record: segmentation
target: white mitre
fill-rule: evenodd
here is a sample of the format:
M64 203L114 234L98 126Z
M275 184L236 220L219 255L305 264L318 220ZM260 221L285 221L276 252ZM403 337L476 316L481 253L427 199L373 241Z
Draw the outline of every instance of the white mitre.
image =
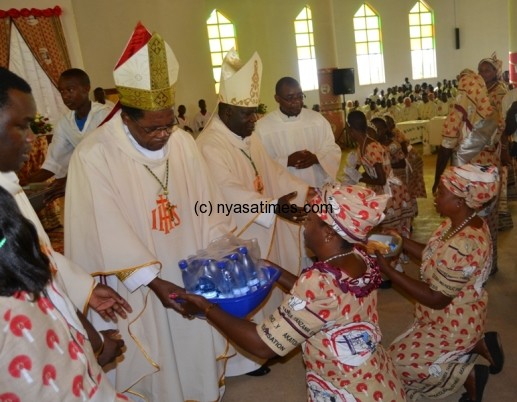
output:
M136 28L126 47L122 56L114 70L114 81L120 96L120 103L123 105L149 111L163 110L174 106L175 100L175 84L178 78L179 64L172 50L158 33L151 34L140 22Z
M250 107L257 107L259 104L260 88L262 72L262 63L259 55L256 51L247 63L243 65L235 49L232 48L225 56L221 69L221 74L219 94L219 102L237 106Z

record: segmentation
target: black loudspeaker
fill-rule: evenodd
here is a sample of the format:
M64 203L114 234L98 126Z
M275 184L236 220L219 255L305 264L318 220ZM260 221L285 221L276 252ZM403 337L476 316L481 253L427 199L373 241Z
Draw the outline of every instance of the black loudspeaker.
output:
M455 28L455 47L456 49L460 49L460 32L459 28Z
M336 69L332 71L333 91L334 95L351 94L355 94L355 89L354 68L344 68L342 69Z

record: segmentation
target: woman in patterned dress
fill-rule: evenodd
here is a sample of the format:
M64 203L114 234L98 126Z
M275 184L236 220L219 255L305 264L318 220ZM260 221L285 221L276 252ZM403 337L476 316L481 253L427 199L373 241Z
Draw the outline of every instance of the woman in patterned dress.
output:
M365 115L361 112L356 111L349 114L347 119L350 135L358 145L357 152L360 164L365 169L358 181L364 183L378 194L389 194L390 198L385 211L386 217L380 226L385 229L389 228L397 231L404 237L410 237L413 218L416 213L416 203L413 203L407 187L403 181L396 177L392 168L389 155L385 148L367 132L371 127L367 126ZM403 272L402 264L408 261L405 255L401 254L399 261L396 265L396 269ZM391 281L384 276L381 288L385 289L391 287Z
M411 193L409 180L410 174L410 168L408 163L401 143L396 139L395 139L393 134L388 128L387 120L380 117L376 117L370 121L376 127L376 138L384 147L389 157L391 167L395 176L405 185L408 191L413 210L417 212L418 208L416 198Z
M490 100L485 82L481 75L469 69L465 69L460 72L458 90L454 105L446 119L443 126L442 141L437 154L434 183L432 189L432 193L436 191L440 180L440 176L452 158L452 165L459 165L467 163L489 164L499 166L500 137L498 128L500 116ZM498 268L497 259L498 207L498 197L496 194L496 200L479 214L484 216L490 230L492 241L492 273L496 272ZM486 134L478 135L473 138L469 135L475 126L484 128L479 131ZM479 141L482 137L486 141Z
M504 358L498 334L494 332L484 333L488 298L484 285L490 272L492 250L490 233L486 222L477 215L477 211L498 193L499 179L496 167L467 164L460 167L450 167L443 173L435 197L435 205L437 212L446 217L426 245L404 238L403 249L415 258L421 259L420 280L395 271L383 257L378 255L381 270L402 290L415 299L415 319L411 326L392 343L389 350L410 401L415 401L422 397L440 399L457 392L463 384L467 390L459 401L481 401L489 373L496 374L502 370ZM476 364L480 355L489 361L490 366Z
M502 100L508 92L508 88L502 77L502 60L498 59L495 52L490 57L482 59L478 65L478 72L482 77L485 82L491 104L498 113L499 117L499 124L497 134L491 143L479 154L479 160L473 162L485 164L492 164L499 167L501 183L501 188L499 196L497 215L497 231L510 230L513 226L513 221L508 209L508 201L507 194L509 179L512 178L511 185L515 186L514 173L508 148L508 138L503 134L505 126L505 114L502 108Z
M385 212L386 216L380 227L391 228L397 230L404 237L409 237L412 220L416 212L412 205L409 193L405 184L395 177L390 162L389 157L382 145L368 134L368 127L365 115L359 111L354 111L349 114L347 119L349 132L351 136L358 145L357 152L360 164L365 169L358 181L363 183L378 194L388 194L390 197Z
M385 114L384 117L388 126L388 130L396 141L400 143L406 159L408 174L408 189L412 198L427 198L427 194L424 180L423 167L424 166L422 157L420 154L409 142L402 131L397 128L395 121L390 114Z
M112 361L121 353L123 341L111 337L113 332L105 331L104 342L96 331L76 309L66 295L52 279L55 268L52 261L60 256L48 250L48 255L41 250L35 227L20 213L14 198L0 186L0 315L3 319L3 329L0 333L0 357L4 370L0 378L0 401L68 401L115 402L128 401L125 396L117 394L100 367Z
M308 401L322 402L327 401L342 402L361 401L405 401L405 395L390 358L381 344L381 334L378 324L377 301L377 289L381 280L377 264L357 243L362 243L371 229L382 219L387 197L376 195L373 191L357 186L343 186L326 184L312 201L313 208L305 223L305 243L317 256L318 262L303 271L299 279L282 269L279 284L290 291L278 309L262 322L258 324L231 316L201 296L183 293L178 296L188 301L177 308L188 316L201 313L215 326L242 348L262 358L271 358L277 355L283 356L297 347L301 346L306 367L306 378L308 389Z

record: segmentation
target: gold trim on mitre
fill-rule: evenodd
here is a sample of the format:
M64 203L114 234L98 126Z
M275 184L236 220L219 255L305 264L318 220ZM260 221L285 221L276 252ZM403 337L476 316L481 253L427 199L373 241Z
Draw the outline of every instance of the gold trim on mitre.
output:
M125 87L117 86L117 90L120 96L120 101L122 105L150 111L157 111L171 108L175 103L175 88L173 87L151 91Z
M237 106L250 107L257 107L259 104L260 88L262 71L262 63L257 51L244 66L240 67L240 61L235 50L233 49L226 55L221 68L221 77L219 95L219 101L225 103Z
M172 50L159 34L154 33L145 45L114 71L115 84L120 96L120 104L142 110L155 111L162 110L173 107L175 103L175 89L174 85L177 79L179 65Z

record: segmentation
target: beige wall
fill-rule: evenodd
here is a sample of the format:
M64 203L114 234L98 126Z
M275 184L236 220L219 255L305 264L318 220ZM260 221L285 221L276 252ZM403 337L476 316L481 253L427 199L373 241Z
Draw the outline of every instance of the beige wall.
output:
M363 1L359 0L136 0L61 0L60 4L63 9L62 20L73 64L86 70L92 78L92 86L113 87L112 70L137 21L141 20L150 30L159 32L170 43L180 62L180 73L177 91L177 102L186 104L189 115L193 115L197 109L197 99L206 98L209 108L214 106L216 97L213 86L205 23L212 9L217 8L235 23L240 54L245 59L256 50L262 57L264 68L261 100L272 110L276 107L273 97L275 83L282 75L298 76L292 21L306 3L312 7L315 26L315 40L319 67L356 67L353 37L352 16ZM428 4L435 10L438 78L452 78L464 67L476 68L479 59L486 57L495 50L504 61L507 70L508 36L507 0L491 0L490 5L480 0L456 0L456 23L454 16L454 0L428 0ZM407 15L416 0L372 0L368 3L381 14L386 76L387 83L379 88L401 83L406 75L411 78ZM56 0L0 0L0 9L55 6ZM349 97L362 100L372 91L373 86L359 87L356 79L356 94ZM461 48L456 50L454 44L454 26L461 28ZM319 102L317 92L308 93L307 105ZM434 84L437 79L425 80Z

